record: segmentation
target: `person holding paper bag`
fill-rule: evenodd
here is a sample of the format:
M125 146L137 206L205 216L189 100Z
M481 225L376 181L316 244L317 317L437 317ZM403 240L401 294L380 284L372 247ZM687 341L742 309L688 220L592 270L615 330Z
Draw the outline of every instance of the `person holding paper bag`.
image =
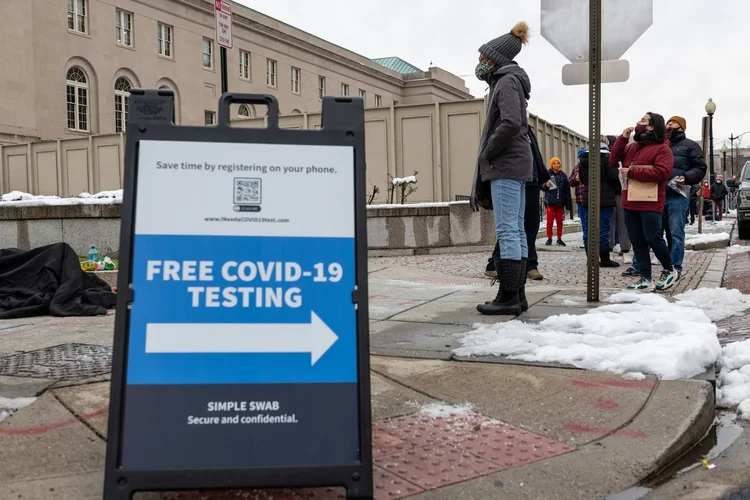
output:
M667 185L665 207L663 218L663 224L667 237L668 247L671 253L671 258L679 279L682 273L685 247L685 229L690 209L690 195L691 187L700 183L705 176L707 168L700 145L685 136L686 120L682 117L673 115L667 123L668 135L674 159L674 164L670 180Z
M627 189L622 191L622 205L628 232L640 272L640 279L627 289L646 292L656 289L665 290L671 287L677 277L666 242L662 237L662 216L665 204L667 183L670 178L674 162L674 158L668 142L666 125L663 116L649 111L642 118L635 127L627 127L613 145L610 158L610 165L615 166L622 162L621 173L627 177ZM655 285L652 279L650 252L651 249L663 267L660 277ZM634 132L634 143L628 144L629 136Z

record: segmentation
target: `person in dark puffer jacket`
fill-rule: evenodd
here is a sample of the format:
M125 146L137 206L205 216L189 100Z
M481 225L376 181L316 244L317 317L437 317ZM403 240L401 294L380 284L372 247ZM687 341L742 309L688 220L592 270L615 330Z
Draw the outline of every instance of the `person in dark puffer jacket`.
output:
M600 199L600 220L599 245L600 267L619 267L618 263L611 260L609 248L610 233L614 212L617 205L616 198L620 190L620 185L617 168L609 164L610 153L605 144L601 142L600 149L599 181ZM590 154L588 150L581 155L580 171L579 176L584 179L588 179L590 163L589 158ZM589 185L584 183L584 190L582 204L588 219L589 211L588 203L589 193ZM583 226L584 238L584 247L588 252L587 243L588 226Z
M696 142L686 138L685 132L686 126L686 120L679 116L672 116L667 123L671 148L674 159L674 164L670 180L678 186L694 186L699 184L706 174L707 167L700 147ZM683 194L679 193L668 183L667 187L665 208L663 216L663 224L666 234L672 262L677 273L677 279L681 277L685 248L685 227L690 209L690 188Z
M546 222L547 246L552 245L553 225L557 224L557 245L562 246L566 246L562 239L565 208L572 209L571 202L570 188L567 175L562 169L561 159L554 157L550 161L550 168L548 171L550 177L555 184L557 188L548 190L545 195L546 215Z

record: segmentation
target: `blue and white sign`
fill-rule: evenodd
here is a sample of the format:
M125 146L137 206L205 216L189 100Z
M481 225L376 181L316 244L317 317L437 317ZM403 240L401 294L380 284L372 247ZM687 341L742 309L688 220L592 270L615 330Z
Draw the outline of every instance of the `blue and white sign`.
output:
M357 461L358 454L357 331L355 306L351 298L356 285L355 242L354 152L352 147L229 143L140 141L132 270L133 299L130 317L124 433L122 466L141 469L214 467L330 465Z

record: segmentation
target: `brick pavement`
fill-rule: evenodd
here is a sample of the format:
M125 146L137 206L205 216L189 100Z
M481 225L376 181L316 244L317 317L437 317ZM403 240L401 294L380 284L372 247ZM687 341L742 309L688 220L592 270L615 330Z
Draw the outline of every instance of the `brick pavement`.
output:
M723 286L730 289L736 289L745 294L750 294L750 252L728 255L728 262L725 270ZM718 322L717 326L728 331L728 335L720 337L722 344L750 339L750 313L746 312L745 314L731 317ZM737 240L733 244L746 245L750 245L750 241Z
M444 273L447 278L452 276L474 281L482 278L491 250L488 246L488 251L484 253L450 254L369 258L370 265L402 266L423 269L427 271ZM538 286L582 289L586 289L586 256L583 250L571 251L539 251L539 269L544 276L544 280L537 282L529 281L527 285L531 288ZM704 251L686 251L683 276L668 293L677 294L696 287L709 266L713 250ZM621 289L633 282L634 278L620 276L627 266L620 261L620 268L600 268L600 288L605 289ZM658 266L654 266L654 271L658 273ZM490 279L483 280L489 285Z

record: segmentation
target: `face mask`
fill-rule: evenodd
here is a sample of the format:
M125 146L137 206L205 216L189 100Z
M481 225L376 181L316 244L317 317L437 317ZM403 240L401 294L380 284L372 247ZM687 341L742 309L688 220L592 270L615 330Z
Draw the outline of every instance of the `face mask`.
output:
M553 171L558 172L562 165L554 163L556 164L552 164L552 167Z
M475 69L475 74L477 78L481 81L488 81L490 76L492 72L492 68L489 62L485 61L478 64Z
M634 129L636 139L643 134L646 133L646 127L645 125L637 124Z

